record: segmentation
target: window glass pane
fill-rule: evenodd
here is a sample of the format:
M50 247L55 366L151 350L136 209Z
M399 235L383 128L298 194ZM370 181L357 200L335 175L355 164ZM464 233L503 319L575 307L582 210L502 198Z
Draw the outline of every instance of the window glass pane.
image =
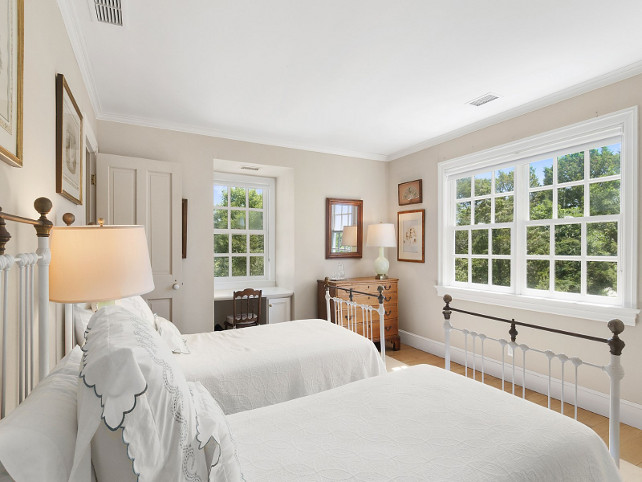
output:
M527 229L527 255L546 255L550 254L550 226L529 226Z
M250 258L250 276L264 276L264 257L260 256L254 256Z
M455 254L468 254L468 231L455 231Z
M232 276L247 276L247 257L232 257Z
M514 168L511 167L506 169L495 171L495 193L503 193L510 192L514 191Z
M593 216L599 215L620 214L620 180L614 180L616 181L600 182L590 184L590 215Z
M513 196L495 197L495 223L508 222L513 222Z
M214 234L214 253L229 253L229 238L227 234Z
M229 257L214 257L214 277L229 277Z
M491 185L492 171L487 173L481 174L474 176L475 184L475 196L487 195L491 193Z
M563 261L557 260L555 263L555 290L560 292L579 293L581 292L581 261Z
M484 199L475 201L475 224L486 224L490 223L491 219L491 207L492 203L491 199Z
M455 258L455 280L459 282L468 282L468 258Z
M257 211L249 211L249 230L263 230L263 212Z
M263 189L258 189L252 188L248 190L249 208L263 209Z
M590 177L593 178L620 174L620 161L621 143L612 145L590 150Z
M584 214L584 186L580 185L580 186L567 187L558 189L558 218L573 217L582 217Z
M222 186L214 185L214 206L219 206L226 207L228 203L228 199L227 186Z
M480 230L471 230L472 242L472 254L488 254L488 229L484 229Z
M457 199L466 198L471 197L471 177L459 179L456 182Z
M550 270L550 264L548 260L527 260L527 287L532 289L547 290L549 289Z
M228 210L221 210L215 209L213 216L213 223L215 229L228 229Z
M510 260L506 259L495 259L492 261L493 265L493 274L492 272L493 285L502 286L510 286Z
M603 296L617 296L617 262L587 261L587 293L589 294Z
M230 187L230 205L233 207L246 207L246 192L245 188L235 187Z
M529 169L530 187L535 187L552 185L553 181L553 159L552 158L534 162L529 164Z
M250 252L253 253L264 253L264 236L262 235L250 235Z
M551 219L553 211L552 206L553 190L542 190L544 191L531 192L529 196L530 202L530 220Z
M471 215L471 205L470 200L466 202L456 203L456 225L470 225Z
M587 223L587 252L588 256L617 256L618 250L617 242L618 234L617 222L608 222L604 223Z
M247 253L247 235L232 235L232 253Z
M472 259L472 282L475 283L488 284L488 259Z
M492 254L499 255L511 255L511 228L502 228L500 229L492 229Z
M555 227L555 254L559 256L581 256L581 224L570 224L568 225L559 225Z
M584 152L577 152L579 153L568 154L564 156L558 157L558 182L561 183L574 181L578 181L584 179Z
M230 210L231 225L231 229L246 229L246 211L242 210Z

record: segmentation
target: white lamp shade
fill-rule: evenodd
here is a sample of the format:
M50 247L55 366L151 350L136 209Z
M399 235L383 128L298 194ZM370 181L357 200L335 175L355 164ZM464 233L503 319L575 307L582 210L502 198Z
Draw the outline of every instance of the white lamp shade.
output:
M344 246L348 246L353 247L357 246L357 226L345 226L343 229L342 240L341 244Z
M390 223L381 223L377 224L368 225L367 236L367 246L374 247L396 247L396 242L395 225Z
M151 266L144 226L82 226L80 227L54 227L51 232L50 301L66 303L93 302L113 300L146 293L154 289Z

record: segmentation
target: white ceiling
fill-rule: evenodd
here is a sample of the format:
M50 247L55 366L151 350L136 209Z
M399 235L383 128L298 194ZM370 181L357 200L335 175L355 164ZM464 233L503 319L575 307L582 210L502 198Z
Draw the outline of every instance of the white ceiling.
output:
M519 114L642 72L642 1L638 0L440 0L123 0L124 28L96 22L91 0L58 0L98 118L283 146L383 160L389 160ZM501 98L479 108L465 103L490 92Z

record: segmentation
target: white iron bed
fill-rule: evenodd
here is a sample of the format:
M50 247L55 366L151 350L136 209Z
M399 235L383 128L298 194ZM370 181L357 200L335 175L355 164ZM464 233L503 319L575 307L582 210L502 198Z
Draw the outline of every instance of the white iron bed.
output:
M227 416L201 384L187 382L173 355L152 325L130 312L114 307L102 310L93 318L79 368L80 349L76 347L21 405L0 422L0 480L90 480L93 471L99 480L294 480L330 478L432 480L619 480L616 465L599 437L588 428L571 419L469 379L432 367L415 367L378 377L365 379L310 396ZM611 405L619 407L619 377L615 379ZM615 341L619 327L613 323ZM611 414L618 423L618 409Z

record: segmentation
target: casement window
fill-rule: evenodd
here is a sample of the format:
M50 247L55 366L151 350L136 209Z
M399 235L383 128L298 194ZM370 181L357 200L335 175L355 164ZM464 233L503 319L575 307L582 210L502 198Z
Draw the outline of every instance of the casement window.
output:
M275 186L274 179L246 176L215 173L213 191L213 240L214 274L216 288L232 288L244 286L249 282L254 286L269 286L274 284L274 194Z
M637 109L633 108L440 164L440 267L438 291L470 300L605 321L617 317L633 325L637 312Z

